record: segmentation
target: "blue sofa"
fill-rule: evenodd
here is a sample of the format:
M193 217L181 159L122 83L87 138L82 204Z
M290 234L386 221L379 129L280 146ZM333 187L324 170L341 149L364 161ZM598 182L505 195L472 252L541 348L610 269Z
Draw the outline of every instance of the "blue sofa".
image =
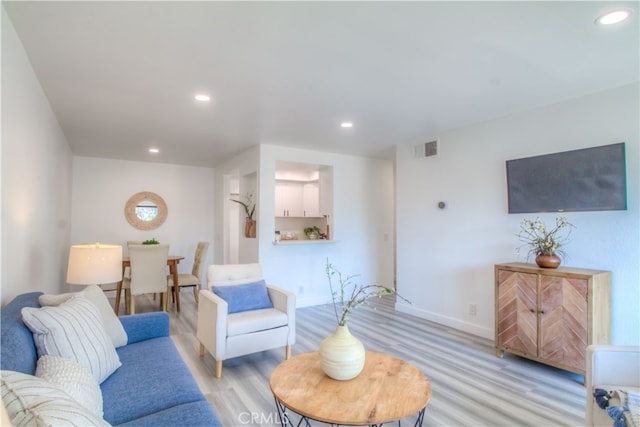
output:
M169 336L169 315L163 312L156 312L119 317L128 336L128 344L117 349L122 366L101 384L104 410L104 419L112 425L129 426L222 426L219 420L201 391ZM37 355L31 331L22 323L21 312L22 307L40 307L38 300L40 291L20 295L1 309L1 330L0 365L2 370L11 370L33 375L36 369Z

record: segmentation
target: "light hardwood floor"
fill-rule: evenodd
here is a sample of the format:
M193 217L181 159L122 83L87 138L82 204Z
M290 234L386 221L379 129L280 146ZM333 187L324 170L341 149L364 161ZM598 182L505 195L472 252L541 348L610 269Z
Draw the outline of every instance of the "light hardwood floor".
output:
M411 362L423 371L431 381L433 392L432 400L427 408L424 422L424 426L573 426L584 425L585 390L582 376L553 368L508 354L502 359L495 356L493 341L478 337L393 310L392 300L374 300L367 306L359 307L352 315L349 325L351 332L363 342L367 350L386 353ZM224 361L222 379L214 378L215 362L208 352L203 358L198 357L198 343L195 334L197 308L190 288L181 291L181 314L171 310L171 336L202 390L225 426L268 426L279 425L274 401L269 388L269 377L274 368L284 360L284 349L277 349ZM297 309L297 342L293 348L293 355L316 350L322 340L332 332L336 323L331 304ZM155 310L158 303L143 296L136 299L136 311L142 312ZM402 420L402 425L413 425L413 419Z

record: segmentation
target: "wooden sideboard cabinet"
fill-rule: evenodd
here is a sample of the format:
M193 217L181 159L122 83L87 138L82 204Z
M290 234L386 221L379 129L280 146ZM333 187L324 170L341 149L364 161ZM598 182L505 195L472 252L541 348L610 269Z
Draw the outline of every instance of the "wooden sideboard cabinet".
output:
M495 337L496 355L502 357L505 351L546 364L584 375L586 368L586 347L591 344L611 344L611 272L605 271L563 267L556 269L543 269L534 264L519 263L495 264Z

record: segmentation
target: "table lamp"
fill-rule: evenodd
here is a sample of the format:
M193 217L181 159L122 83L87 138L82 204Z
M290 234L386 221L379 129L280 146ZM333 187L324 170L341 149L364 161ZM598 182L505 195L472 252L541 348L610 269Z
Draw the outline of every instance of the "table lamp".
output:
M68 266L67 283L74 285L95 285L119 282L122 278L122 245L94 244L72 245L70 249Z

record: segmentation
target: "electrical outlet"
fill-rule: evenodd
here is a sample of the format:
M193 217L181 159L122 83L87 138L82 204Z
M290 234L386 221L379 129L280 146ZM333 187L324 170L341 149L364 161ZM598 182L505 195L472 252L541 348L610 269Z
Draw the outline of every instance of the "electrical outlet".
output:
M477 313L477 307L475 303L471 303L470 305L469 303L469 314L473 316L475 316Z

